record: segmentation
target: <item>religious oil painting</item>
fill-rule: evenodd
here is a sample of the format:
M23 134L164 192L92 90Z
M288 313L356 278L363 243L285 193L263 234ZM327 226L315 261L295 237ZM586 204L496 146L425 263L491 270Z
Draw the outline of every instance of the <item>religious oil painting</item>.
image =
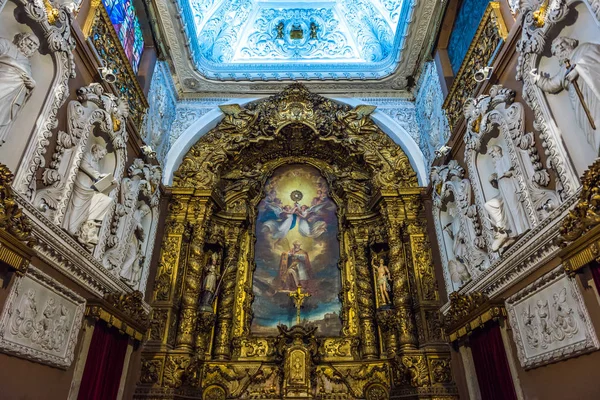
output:
M258 206L255 253L256 268L253 279L254 294L252 332L258 335L277 335L277 325L282 324L289 326L297 324L297 310L293 295L305 293L300 311L300 324L316 326L318 336L338 336L342 327L340 317L341 303L338 297L341 288L340 273L338 268L339 254L338 228L335 203L328 195L329 189L326 181L317 169L307 165L292 164L279 167L267 181L264 188L264 196Z

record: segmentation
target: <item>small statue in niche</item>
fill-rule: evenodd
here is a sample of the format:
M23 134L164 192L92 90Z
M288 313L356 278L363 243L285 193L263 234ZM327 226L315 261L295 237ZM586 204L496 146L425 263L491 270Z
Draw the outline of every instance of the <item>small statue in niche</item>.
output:
M280 21L276 27L276 39L283 39L284 37L284 22L282 21Z
M492 158L495 172L491 175L489 180L491 185L498 190L499 194L486 202L484 206L489 216L495 231L492 246L492 251L497 251L502 248L506 247L529 228L529 224L527 218L521 205L520 196L520 188L514 176L514 170L509 159L504 156L502 148L497 145L493 145L490 150L489 153Z
M465 240L465 236L461 229L460 217L457 206L454 202L448 203L447 210L448 214L451 218L451 221L444 227L444 231L448 234L453 243L452 250L454 257L461 263L465 262L468 252Z
M315 22L311 22L310 25L310 39L317 39L318 37L318 31L319 27Z
M387 266L386 266L382 257L374 257L372 261L372 266L376 274L377 280L377 291L379 294L380 302L380 306L390 305L391 301L389 293L391 289L389 282L390 278L390 272Z
M13 43L4 38L0 38L0 145L5 142L6 137L11 124L16 118L18 114L29 99L35 86L35 82L32 75L30 59L40 46L40 42L36 36L30 33L20 33L15 36Z
M142 246L145 241L146 236L142 222L143 218L151 212L150 208L147 204L142 202L135 211L133 217L135 226L133 234L130 238L125 259L120 274L121 279L134 288L138 285L141 279L143 264L145 258L142 252Z
M572 107L575 113L578 124L585 133L589 143L597 153L600 145L600 132L597 128L600 121L600 44L592 43L585 43L579 44L578 40L562 36L555 39L552 43L551 49L552 55L558 58L560 69L558 73L551 77L544 76L535 70L531 71L535 84L547 93L556 94L564 90L568 91Z
M219 264L220 258L218 252L213 252L209 259L209 264L205 268L205 273L202 286L201 308L206 309L212 311L212 303L216 292L217 286L217 281L220 275L219 272Z
M68 232L75 237L90 250L98 243L98 232L113 200L104 192L110 192L116 183L111 173L105 174L100 172L100 163L107 153L107 149L99 144L93 144L82 160L76 178L70 204L70 208L65 219L65 226Z
M448 268L453 282L462 284L470 279L470 275L465 265L468 258L468 248L467 248L465 235L461 228L460 216L455 202L452 202L447 205L447 210L448 214L452 219L443 229L448 235L452 241L452 254L448 254Z

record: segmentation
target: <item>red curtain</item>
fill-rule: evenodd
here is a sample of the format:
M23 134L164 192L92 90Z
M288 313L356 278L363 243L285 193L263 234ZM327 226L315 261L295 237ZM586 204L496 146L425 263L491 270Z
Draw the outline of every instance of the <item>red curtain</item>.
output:
M492 324L473 333L470 339L473 359L482 399L487 400L517 400L513 382L501 334L500 328L498 324Z
M109 328L106 323L102 321L98 321L95 326L78 395L78 400L111 400L116 399L118 391L128 344L128 336L119 333L117 329L113 327Z

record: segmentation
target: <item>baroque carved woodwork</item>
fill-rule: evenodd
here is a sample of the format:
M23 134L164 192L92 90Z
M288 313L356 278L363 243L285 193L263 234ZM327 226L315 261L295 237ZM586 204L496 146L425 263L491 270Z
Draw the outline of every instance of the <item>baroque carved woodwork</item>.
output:
M35 238L32 234L32 229L30 219L23 214L21 209L17 204L13 190L11 185L13 181L14 177L10 170L4 164L0 163L0 263L7 265L19 273L25 273L29 265L29 261L33 255L32 248L36 242Z
M490 321L495 321L506 317L506 311L503 305L494 302L490 302L487 296L479 292L472 292L468 294L461 294L457 292L450 293L450 307L447 313L444 317L444 326L450 342L454 342L467 336L474 330L482 327Z
M600 221L598 195L598 188L600 184L600 161L596 161L583 175L581 179L582 187L575 204L566 217L562 220L560 228L560 236L558 240L563 247L561 252L564 268L568 273L573 274L583 268L591 262L598 259L600 255L600 242L599 238L600 226Z
M348 107L309 92L303 86L295 83L279 94L247 105L223 105L224 119L189 150L175 175L153 293L149 335L143 351L142 374L134 397L142 399L160 395L170 399L184 394L210 399L243 398L266 399L297 398L382 399L397 391L427 398L434 394L452 398L456 392L449 371L449 351L442 341L439 296L433 273L432 255L426 233L421 192L407 156L371 121L372 106ZM257 235L255 231L259 203L265 194L264 185L276 169L288 164L305 165L318 170L330 191L326 194L335 203L338 228L340 292L340 333L323 335L321 326L303 322L287 326L280 324L278 334L256 333L251 327L254 316ZM387 281L390 274L388 299L379 292ZM303 318L302 300L298 300L298 311Z

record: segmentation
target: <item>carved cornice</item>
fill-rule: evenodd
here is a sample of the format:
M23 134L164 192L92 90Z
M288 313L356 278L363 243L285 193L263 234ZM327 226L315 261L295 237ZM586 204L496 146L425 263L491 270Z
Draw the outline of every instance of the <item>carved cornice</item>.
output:
M532 273L547 263L559 254L560 248L556 242L559 235L559 226L578 197L572 196L566 200L545 219L529 231L503 253L501 257L496 259L490 267L466 284L458 291L462 294L478 291L492 298L497 294L506 290L524 277ZM446 303L442 308L442 313L447 313L450 303Z
M80 245L62 229L53 223L28 201L19 196L15 198L32 222L32 231L38 241L34 248L38 257L42 259L59 271L71 277L83 287L100 297L113 292L130 292L131 288L119 279L114 277L106 268L87 251L82 251Z
M506 311L504 307L501 303L490 302L487 296L479 292L473 292L469 294L461 294L457 292L450 293L450 308L444 319L447 334L449 338L450 342L454 342L470 334L474 330L484 326L489 321L507 317Z
M497 0L489 3L465 57L458 71L451 87L442 107L447 112L448 120L451 131L458 125L463 116L463 103L465 99L473 96L479 83L474 80L474 76L477 71L487 66L496 54L499 47L508 36L508 32L500 11L500 4Z
M22 212L15 199L12 187L14 176L5 164L0 163L0 261L8 265L20 273L26 272L30 260L34 253L31 248L36 242L35 238L32 234L32 229L30 220Z
M142 341L149 326L149 313L145 310L141 292L136 291L129 294L123 293L110 293L103 299L94 299L88 300L85 312L86 316L97 320L99 319L105 321L109 326L113 326L123 333L138 341Z

